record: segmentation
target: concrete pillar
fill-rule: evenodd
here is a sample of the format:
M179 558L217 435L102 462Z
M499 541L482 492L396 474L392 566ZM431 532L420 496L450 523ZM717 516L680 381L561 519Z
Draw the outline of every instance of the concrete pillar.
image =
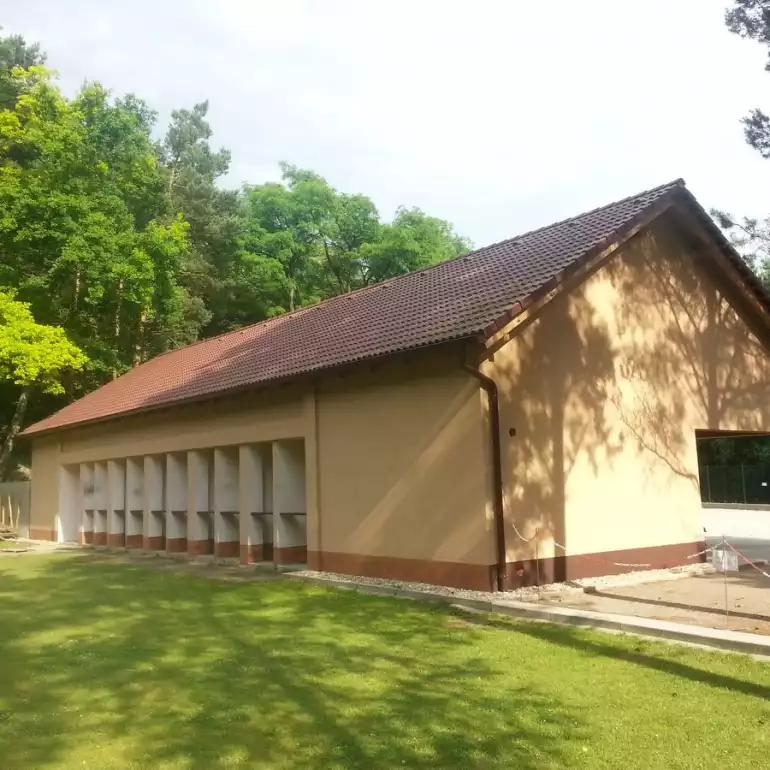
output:
M212 454L205 449L187 452L188 499L187 504L187 552L191 555L213 554L214 548L213 515L211 501L211 476Z
M145 550L165 550L166 542L165 483L165 456L144 456L143 461L143 472L144 480L142 501L143 513L142 545Z
M273 526L274 560L275 564L294 564L305 563L307 558L305 476L304 441L300 440L274 441L272 446L273 472Z
M272 516L274 511L273 494L273 456L272 443L259 444L259 449L262 460L263 498L263 510L268 514L267 521L269 524L269 538L271 543L273 542L272 535L273 531L272 520Z
M107 543L107 462L95 462L94 466L93 489L94 505L93 544L99 546L105 546Z
M94 476L94 467L92 463L81 463L79 468L80 482L80 497L82 509L82 543L89 545L93 544L94 518L94 498L93 494Z
M243 445L239 447L239 500L240 558L242 564L247 564L272 560L272 534L271 511L267 506L265 478L266 471L267 460L270 455L261 450L271 447L267 445Z
M322 565L322 554L319 489L318 480L318 440L317 395L314 387L308 390L303 399L303 408L305 428L305 471L307 564L311 568L320 570Z
M239 447L215 448L214 455L214 474L213 495L215 554L220 558L238 558L240 553L239 510Z
M125 543L127 548L143 548L144 495L144 458L134 457L126 459L126 502Z
M59 470L59 495L57 525L57 542L82 542L82 518L79 485L79 466L72 466L62 465Z
M166 454L166 551L170 553L187 552L187 486L187 453L182 453Z
M114 547L125 547L126 468L125 460L109 460L107 464L107 545Z

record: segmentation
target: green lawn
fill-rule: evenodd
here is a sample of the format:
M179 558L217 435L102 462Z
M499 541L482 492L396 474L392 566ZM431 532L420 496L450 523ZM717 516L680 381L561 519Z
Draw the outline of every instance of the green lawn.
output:
M3 770L57 768L179 768L202 770L230 767L279 768L592 768L680 768L767 767L770 762L770 664L629 638L459 614L434 605L320 589L289 581L225 582L137 566L102 563L81 555L0 557L0 766Z

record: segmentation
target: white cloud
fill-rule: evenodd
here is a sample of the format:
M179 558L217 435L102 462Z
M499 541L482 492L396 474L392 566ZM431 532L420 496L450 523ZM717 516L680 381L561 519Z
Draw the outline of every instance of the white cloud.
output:
M557 0L544 4L484 1L333 0L298 2L152 2L141 0L119 5L90 0L39 0L5 9L5 29L41 41L70 92L87 79L98 79L118 92L134 91L149 100L165 119L171 109L209 97L216 141L233 150L232 184L276 178L279 159L316 169L343 190L368 193L387 216L398 204L417 205L449 220L478 244L494 241L683 175L704 205L760 215L770 208L770 166L743 143L739 118L763 100L770 78L764 71L764 49L729 34L721 21L726 0L651 0L640 6L609 0Z

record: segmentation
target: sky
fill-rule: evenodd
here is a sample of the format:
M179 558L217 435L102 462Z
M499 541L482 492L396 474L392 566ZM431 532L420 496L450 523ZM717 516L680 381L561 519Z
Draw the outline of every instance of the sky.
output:
M580 0L551 0L541 3L519 0L270 0L67 0L0 1L3 34L18 33L43 45L66 93L74 94L83 82L97 80L118 94L135 92L157 110L162 124L174 109L209 99L214 144L232 150L230 186L280 179L278 164L282 160L317 171L343 192L369 194L387 220L399 205L415 206L452 222L458 232L482 246L681 177L706 208L716 206L737 215L770 213L770 164L744 143L740 119L754 106L770 111L770 74L764 71L766 50L727 32L722 20L728 0Z

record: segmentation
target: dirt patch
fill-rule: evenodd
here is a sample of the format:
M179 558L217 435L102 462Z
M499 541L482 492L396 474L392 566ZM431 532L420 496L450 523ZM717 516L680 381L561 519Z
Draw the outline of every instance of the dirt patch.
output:
M550 604L600 612L658 619L691 624L699 626L770 635L770 579L748 567L738 573L728 573L726 581L724 574L706 574L669 581L619 587L590 589L585 593L568 593L546 596L541 600Z

